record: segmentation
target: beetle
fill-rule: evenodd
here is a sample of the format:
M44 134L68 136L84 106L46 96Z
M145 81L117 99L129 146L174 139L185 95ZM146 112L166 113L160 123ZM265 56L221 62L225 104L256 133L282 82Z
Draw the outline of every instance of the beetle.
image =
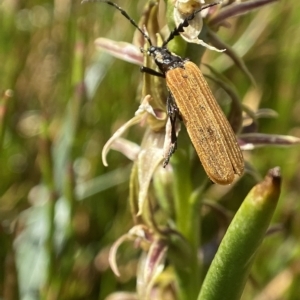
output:
M168 43L176 36L183 32L185 27L189 26L189 22L201 11L220 3L214 3L206 5L196 10L182 21L182 23L170 33L169 37L163 42L162 46L154 46L150 38L127 13L127 12L116 4L110 1L101 0L95 1L109 4L119 10L144 37L148 42L150 46L147 50L141 49L141 51L152 57L159 70L157 71L144 66L140 70L155 76L157 76L165 78L168 91L167 106L167 111L171 124L171 146L163 164L164 168L169 163L169 159L175 151L177 146L177 138L175 125L178 119L182 120L185 125L189 136L203 166L209 178L214 182L222 185L226 185L232 183L236 175L242 176L244 169L244 161L243 156L235 135L227 119L212 93L199 67L187 58L183 58L169 51L167 47ZM87 2L90 0L85 0L82 2Z

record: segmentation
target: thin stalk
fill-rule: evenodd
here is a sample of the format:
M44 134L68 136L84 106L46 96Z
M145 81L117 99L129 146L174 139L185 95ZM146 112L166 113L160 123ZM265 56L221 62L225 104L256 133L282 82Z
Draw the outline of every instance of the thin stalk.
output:
M174 188L175 208L177 229L187 240L190 251L190 256L186 258L185 268L175 266L180 290L180 299L184 300L187 299L196 299L200 284L200 268L198 258L198 250L200 242L200 223L199 202L195 200L195 196L192 192L192 185L190 175L190 165L186 163L186 158L181 160L178 154L177 156L178 160L173 164L174 170Z

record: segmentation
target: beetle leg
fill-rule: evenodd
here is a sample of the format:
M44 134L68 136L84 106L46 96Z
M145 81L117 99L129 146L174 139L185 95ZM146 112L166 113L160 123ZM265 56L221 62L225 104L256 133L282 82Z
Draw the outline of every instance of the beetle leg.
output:
M177 147L177 143L176 124L177 118L181 120L181 117L177 106L173 98L171 93L169 92L167 99L166 106L167 104L167 113L170 119L171 125L171 145L168 152L167 156L163 164L163 167L166 167L173 153L176 151Z
M150 68L144 66L143 65L140 69L141 72L150 74L151 75L165 78L165 75L164 74Z
M167 99L166 106L167 104L167 113L170 119L171 125L171 142L172 144L176 144L177 143L176 128L176 122L178 114L178 110L177 105L176 105L170 92L169 93Z

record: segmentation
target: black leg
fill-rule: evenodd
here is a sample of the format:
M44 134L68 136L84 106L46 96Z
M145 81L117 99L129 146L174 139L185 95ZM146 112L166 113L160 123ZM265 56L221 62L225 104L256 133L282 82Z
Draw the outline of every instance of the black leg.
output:
M141 72L150 74L151 75L165 78L165 75L150 68L144 66L143 65L140 69Z
M173 98L171 93L169 93L168 96L166 106L167 104L167 113L170 119L171 125L171 145L166 158L163 164L163 167L166 167L171 157L176 150L177 148L177 141L176 128L176 124L177 118L181 120L181 117L177 106Z
M171 94L172 93L169 93L167 99L167 104L166 102L167 108L167 113L170 119L171 125L171 142L172 144L176 144L177 140L176 131L176 122L178 115L178 109L175 103Z

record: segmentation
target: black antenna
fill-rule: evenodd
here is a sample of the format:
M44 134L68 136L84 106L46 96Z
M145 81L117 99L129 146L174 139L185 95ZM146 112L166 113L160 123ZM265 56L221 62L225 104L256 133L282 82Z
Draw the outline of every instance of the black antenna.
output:
M101 2L106 3L114 7L118 10L119 10L122 15L127 19L128 19L133 26L140 31L141 34L146 38L150 45L151 47L152 45L152 43L149 37L137 24L127 13L127 12L116 4L110 1L100 0L84 0L80 3L91 2Z
M195 18L196 14L203 10L216 5L220 4L222 2L216 2L204 6L199 9L196 10L191 14L183 20L184 21L177 26L179 27L174 28L171 32L169 36L166 41L165 40L162 46L162 47L166 47L167 44L176 36L180 35L180 33L184 32L184 27L188 27L189 25L189 21L193 20Z

